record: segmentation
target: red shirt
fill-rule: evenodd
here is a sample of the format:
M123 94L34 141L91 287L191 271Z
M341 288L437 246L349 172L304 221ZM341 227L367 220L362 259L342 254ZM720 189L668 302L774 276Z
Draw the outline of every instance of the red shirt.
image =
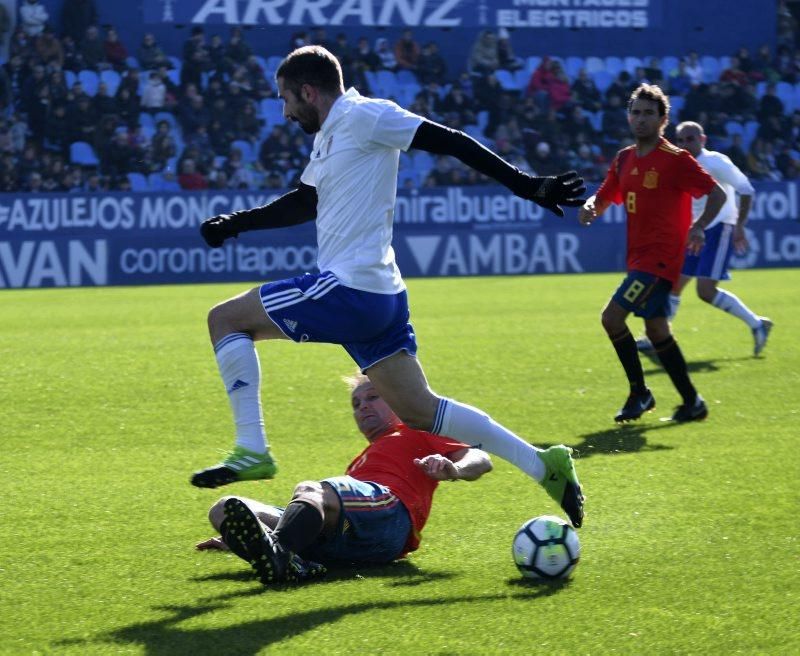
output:
M687 237L692 220L691 199L707 195L717 183L697 162L688 151L676 147L662 137L657 146L644 157L638 157L635 145L624 149L617 153L597 194L597 199L616 204L625 202L627 217L627 269L647 272L676 283L685 257Z
M413 528L405 547L406 552L417 549L421 538L420 534L429 516L434 492L438 485L438 481L430 478L414 464L413 459L435 454L447 455L468 446L458 441L426 432L411 429L404 425L400 425L394 429L380 436L366 447L348 466L346 474L360 480L378 483L387 487L402 501L409 513Z

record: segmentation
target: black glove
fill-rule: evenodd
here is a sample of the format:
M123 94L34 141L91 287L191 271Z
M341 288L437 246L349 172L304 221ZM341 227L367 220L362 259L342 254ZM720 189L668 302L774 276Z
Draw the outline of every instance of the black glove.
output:
M234 221L232 215L221 214L208 219L203 222L200 227L201 236L210 247L215 248L221 247L226 239L238 236L239 230Z
M551 211L560 217L564 217L564 210L559 206L580 207L586 201L579 196L587 192L582 179L575 170L554 176L536 177L525 175L526 180L519 184L515 185L514 192L517 196L530 200Z

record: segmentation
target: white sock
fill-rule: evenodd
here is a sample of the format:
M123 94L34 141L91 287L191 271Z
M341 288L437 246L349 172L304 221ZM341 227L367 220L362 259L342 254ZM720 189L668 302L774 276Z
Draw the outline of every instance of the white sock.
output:
M712 305L733 315L745 322L751 329L757 329L761 324L761 319L755 314L735 295L722 289L718 289L712 301Z
M680 306L681 296L674 294L669 294L669 314L667 318L670 320L674 318L677 313Z
M545 465L538 456L539 450L496 422L483 411L450 399L442 398L439 404L432 432L441 435L445 435L498 456L515 465L540 483L545 477Z
M236 429L236 445L258 453L265 453L268 446L264 424L260 396L261 373L259 361L252 338L248 334L238 332L227 335L217 342L214 348L220 373L229 397Z

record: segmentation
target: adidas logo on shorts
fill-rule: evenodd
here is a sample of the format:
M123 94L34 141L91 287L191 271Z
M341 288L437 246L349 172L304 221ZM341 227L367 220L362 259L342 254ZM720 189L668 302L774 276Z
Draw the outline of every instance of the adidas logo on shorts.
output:
M291 332L295 332L295 331L297 327L298 323L296 320L284 319L283 318L283 322L286 326Z

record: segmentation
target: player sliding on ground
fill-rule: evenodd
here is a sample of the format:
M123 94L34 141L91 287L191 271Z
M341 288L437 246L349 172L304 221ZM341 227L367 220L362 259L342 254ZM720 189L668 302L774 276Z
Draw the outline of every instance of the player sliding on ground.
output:
M354 89L344 92L341 69L335 57L322 47L310 46L293 51L280 65L275 75L285 117L315 136L310 162L304 170L299 187L263 207L215 217L201 224L202 236L214 248L245 231L280 227L316 220L319 274L264 284L216 306L209 312L209 332L236 423L236 448L223 462L195 474L191 482L198 487L215 487L242 480L270 478L277 472L266 439L260 399L261 373L254 340L281 339L342 344L405 425L480 447L513 463L543 485L566 512L575 526L581 526L583 500L568 447L561 445L538 450L479 410L433 393L416 355L417 345L409 317L406 289L395 261L391 240L400 150L415 148L453 156L507 186L514 193L563 216L561 205L580 206L583 182L573 171L556 177L533 177L513 167L463 133L435 124L407 111L390 101L364 98Z
M345 476L299 483L285 511L244 497L222 497L210 510L209 519L221 536L197 544L198 549L229 549L251 564L263 583L298 582L322 576L326 566L338 563L387 563L419 548L422 530L430 513L433 496L440 480L475 480L493 468L487 453L455 440L407 428L380 397L366 376L358 375L349 380L353 413L357 426L370 444L350 463Z

